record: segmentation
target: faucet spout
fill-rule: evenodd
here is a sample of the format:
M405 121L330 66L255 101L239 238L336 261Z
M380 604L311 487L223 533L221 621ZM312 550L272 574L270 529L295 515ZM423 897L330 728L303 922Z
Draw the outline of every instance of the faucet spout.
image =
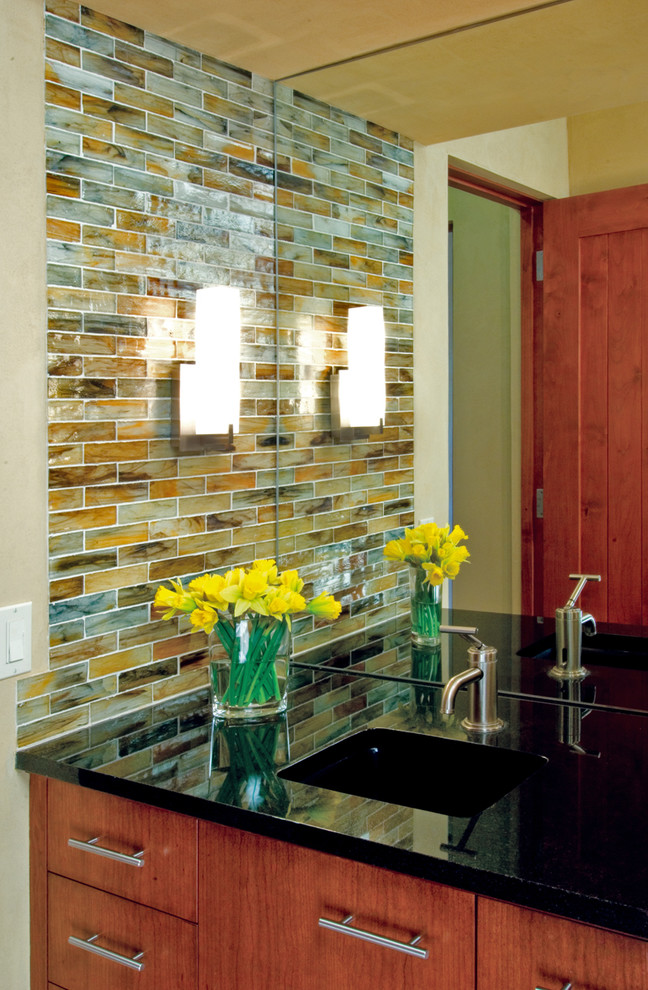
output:
M441 707L443 715L450 715L454 713L456 697L459 690L469 683L483 678L483 671L478 667L471 667L450 678L444 687L441 700Z

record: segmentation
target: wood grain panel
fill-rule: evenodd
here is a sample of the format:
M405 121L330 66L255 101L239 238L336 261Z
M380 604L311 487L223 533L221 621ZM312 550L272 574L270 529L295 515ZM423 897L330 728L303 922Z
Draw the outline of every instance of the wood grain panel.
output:
M559 990L570 980L576 990L643 990L648 984L648 944L640 940L589 927L552 916L483 898L478 898L478 943L477 964L479 976L479 990L503 990L507 988L530 990L535 987Z
M47 779L36 775L30 775L30 782L30 913L31 939L30 948L30 982L31 990L45 990L47 983L47 928L48 914L47 891L47 797L48 783Z
M197 827L194 819L74 785L52 780L49 784L49 870L193 921L196 917L196 881ZM143 850L144 867L139 868L70 847L68 841L69 837L86 841L97 837L100 845L131 855Z
M276 990L281 987L303 990L366 990L406 987L410 990L451 987L455 990L474 990L474 897L468 893L284 843L201 822L200 827L200 902L199 988L205 990L226 987L230 990ZM415 959L393 950L318 927L320 915L337 921L352 913L356 926L405 943L420 933L422 946L429 950L428 960Z
M588 585L581 605L599 619L626 624L641 624L648 616L642 590L648 577L648 363L648 288L648 185L548 202L544 216L545 253L543 463L543 483L545 496L543 610L546 615L564 603L573 586L567 577L571 570L602 574L601 586Z
M544 221L544 286L543 375L544 402L543 406L544 536L543 608L546 616L565 603L573 587L567 575L580 569L578 537L580 527L579 415L577 382L579 377L578 313L579 253L573 249L577 210L572 199L546 203Z
M643 382L648 383L648 286L646 282L648 278L648 228L643 228L642 233L642 249L643 267L641 283L642 300L641 327L642 353L641 364ZM641 426L642 440L642 489L645 490L648 483L648 387L644 387L642 398ZM648 506L642 505L641 537L642 559L642 588L648 588ZM642 606L642 624L648 623L648 602L645 597Z
M580 566L584 573L601 574L601 583L588 585L584 607L603 622L608 616L608 423L608 335L607 331L608 309L608 236L603 235L584 238L580 243L580 419L583 452L579 458L581 478L581 503Z
M196 926L191 923L57 876L50 873L49 880L50 919L49 924L49 976L53 982L70 990L190 990L195 990L197 977ZM105 959L67 942L70 935L86 940L98 934L97 945L131 959L141 951L144 968L139 972L112 960Z
M641 299L642 263L642 231L633 230L609 235L610 261L608 291L609 335L608 367L609 419L608 431L609 439L608 513L610 521L608 592L614 622L641 624L642 612L642 591L641 530L642 506L645 496L641 484L642 450L641 424L642 416L642 388L648 388L642 381Z

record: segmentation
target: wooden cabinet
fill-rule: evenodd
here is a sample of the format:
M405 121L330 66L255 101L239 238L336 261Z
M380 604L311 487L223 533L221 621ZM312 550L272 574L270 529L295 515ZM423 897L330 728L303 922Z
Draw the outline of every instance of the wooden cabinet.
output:
M197 912L196 897L197 823L193 819L74 785L34 778L32 784L32 884L32 989L42 990L125 990L195 990L197 983Z
M200 872L199 990L216 990L223 987L242 990L276 990L281 987L303 990L374 990L385 988L474 990L474 896L451 888L281 842L206 823L199 824ZM415 939L415 949L428 953L425 959L402 951ZM390 940L383 944L364 940L368 935ZM321 926L320 918L341 926L336 929ZM339 924L352 915L347 927Z
M67 990L155 990L196 990L196 926L167 914L50 873L48 880L49 903L48 948L49 979Z
M196 823L191 818L55 780L48 783L48 870L192 921L196 921Z
M73 785L33 776L31 828L32 990L313 990L450 990L562 990L569 982L574 990L645 990L648 985L648 943L383 869L147 806ZM128 963L145 964L140 972Z
M508 987L517 990L560 990L568 984L575 990L644 990L648 985L648 942L609 932L539 912L480 897L478 901L477 958L478 990L503 990Z

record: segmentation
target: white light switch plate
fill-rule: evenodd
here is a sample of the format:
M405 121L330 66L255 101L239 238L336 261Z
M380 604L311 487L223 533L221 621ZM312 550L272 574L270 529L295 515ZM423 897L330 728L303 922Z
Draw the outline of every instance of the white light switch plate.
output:
M0 608L0 679L31 671L31 646L32 602Z

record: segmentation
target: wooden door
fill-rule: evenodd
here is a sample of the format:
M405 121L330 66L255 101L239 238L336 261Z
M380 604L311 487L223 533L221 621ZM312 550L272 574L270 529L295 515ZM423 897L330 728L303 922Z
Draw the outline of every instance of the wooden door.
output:
M531 990L535 987L556 990L571 984L575 990L644 990L648 983L648 946L646 942L512 905L479 897L478 901L477 968L477 990L504 990L508 988Z
M446 990L474 990L474 896L466 892L259 836L201 821L199 829L200 859L199 902L199 990L281 990ZM319 925L320 917L338 923L351 914L356 928L393 940L393 946L378 945ZM393 947L421 936L420 947L428 952L427 958L416 958Z
M648 603L641 594L648 575L648 184L549 202L544 209L544 313L542 378L543 487L544 493L543 553L544 565L542 613L548 615L565 602L574 585L568 579L569 572L600 573L601 585L590 584L583 593L581 605L599 619L631 625L648 622Z

